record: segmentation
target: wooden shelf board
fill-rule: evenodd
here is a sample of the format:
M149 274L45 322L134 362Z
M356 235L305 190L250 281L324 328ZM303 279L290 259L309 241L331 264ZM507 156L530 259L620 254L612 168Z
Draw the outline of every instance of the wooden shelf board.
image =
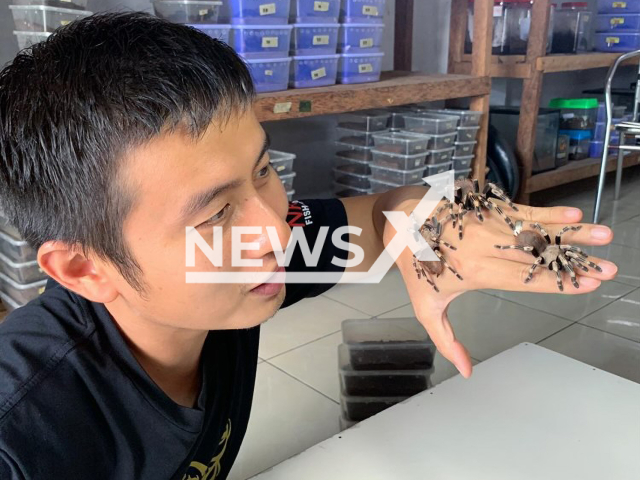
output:
M417 102L434 101L456 98L473 97L490 94L490 77L474 77L466 75L453 75L398 72L384 72L380 82L351 85L340 85L307 89L295 89L258 95L254 108L259 121L269 121L345 112L373 108L389 107Z
M601 163L601 158L590 158L585 160L575 161L570 161L569 164L557 169L533 175L527 182L526 193L531 193L599 175ZM635 153L631 153L624 157L623 164L623 168L636 165L640 165L640 154ZM617 156L611 156L608 161L607 166L607 172L615 171L617 162Z
M551 55L538 58L536 68L546 73L561 72L599 68L610 67L621 54L614 53L591 52L587 53L574 55L569 54L565 55ZM625 62L622 64L630 64L637 63L639 59L635 58Z

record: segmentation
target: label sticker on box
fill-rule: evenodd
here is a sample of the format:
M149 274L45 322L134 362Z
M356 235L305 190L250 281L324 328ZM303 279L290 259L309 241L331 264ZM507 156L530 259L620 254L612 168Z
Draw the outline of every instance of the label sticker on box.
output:
M330 3L326 1L314 1L314 11L321 12L328 12L330 7Z
M199 12L199 16L204 16L208 14L209 12L209 10L207 9L200 9Z
M272 3L268 4L263 4L259 6L259 14L262 16L267 15L271 15L276 13L276 5L275 3Z
M363 15L375 16L379 16L378 6L370 6L364 5L362 11Z
M262 48L277 48L278 46L278 37L263 37L262 40Z
M606 37L606 43L609 45L614 44L618 44L620 40L620 38L618 37Z
M274 105L273 112L276 114L280 114L289 113L291 110L292 106L292 102L280 102L282 103L277 103Z
M311 71L311 76L313 80L316 80L321 78L326 77L327 73L326 74L326 69L327 68L324 67Z
M43 293L45 290L46 286L42 286L44 287L40 287L38 290L38 293L39 295Z
M613 26L617 25L621 25L625 23L623 17L613 17L615 18L611 18L610 23Z
M501 6L494 6L493 9L493 17L501 17L503 12L503 7Z
M313 45L329 45L329 35L317 35L313 37Z
M625 2L613 2L612 4L612 8L627 8L627 3Z
M373 72L373 65L371 64L360 64L359 63L358 68L359 73L369 73Z
M373 38L364 38L360 40L360 48L369 48L373 47L374 43L374 42Z
M265 70L264 75L267 76L273 76L273 70Z
M62 20L61 22L60 20L60 25L63 26L65 26L72 22L69 20Z

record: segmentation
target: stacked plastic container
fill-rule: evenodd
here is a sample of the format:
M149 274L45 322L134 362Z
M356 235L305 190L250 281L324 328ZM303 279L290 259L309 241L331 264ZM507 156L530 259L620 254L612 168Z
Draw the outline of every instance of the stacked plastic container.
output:
M607 52L627 52L640 49L640 0L628 0L624 1L604 0L598 0L598 15L596 21L596 33L595 38L596 50Z
M288 200L291 201L295 192L293 188L293 184L296 174L293 169L293 165L296 155L289 153L273 150L269 150L270 163L280 178L282 182L288 197Z
M341 115L338 121L336 151L333 167L333 185L335 194L339 197L349 197L363 195L372 193L374 181L374 161L375 155L373 146L377 136L388 131L389 113L383 110L368 110L370 111L355 112Z
M215 1L204 0L200 1L194 0L154 0L153 5L156 16L163 19L176 23L185 24L202 31L211 37L229 44L230 28L229 22L230 14L230 7L229 0Z
M9 5L13 18L15 27L14 34L16 36L19 48L22 49L44 40L59 27L64 26L77 19L88 16L93 13L86 11L87 0L14 0L15 4Z
M604 141L606 130L606 118L605 103L599 103L597 113L595 127L592 140L589 147L589 157L594 158L601 157L604 149ZM617 106L613 105L612 112L612 123L614 127L618 124L624 121L631 120L631 115L625 117L626 107L624 106ZM618 131L612 130L611 132L610 145L618 145L620 140L620 135ZM610 148L609 153L615 153L616 150Z
M431 387L431 376L433 372L433 361L436 349L424 328L415 318L383 319L367 319L347 320L342 323L343 344L339 346L338 351L342 414L341 423L343 430Z
M561 110L559 135L569 137L568 160L581 160L589 157L589 152L594 133L597 118L598 104L597 100L588 98L584 99L570 99L558 98L551 101L548 107Z
M46 276L40 268L36 260L36 253L20 236L17 230L9 224L1 211L0 214L0 298L7 309L11 311L38 297L44 290L46 283Z

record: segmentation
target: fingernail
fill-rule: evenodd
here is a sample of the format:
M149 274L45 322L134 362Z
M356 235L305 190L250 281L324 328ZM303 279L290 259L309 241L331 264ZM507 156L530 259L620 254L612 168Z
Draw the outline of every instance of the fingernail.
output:
M564 216L568 219L572 220L570 219L576 220L580 218L582 213L580 209L574 208L566 208L564 212Z
M602 269L602 273L606 275L611 275L616 273L618 269L617 270L617 266L614 263L606 261L602 261L598 263L598 266Z
M611 234L611 230L609 228L605 227L594 227L596 228L592 228L591 233L592 238L599 239L604 239L608 238Z
M595 287L599 286L601 282L599 280L589 277L580 277L579 281L580 285L589 288Z

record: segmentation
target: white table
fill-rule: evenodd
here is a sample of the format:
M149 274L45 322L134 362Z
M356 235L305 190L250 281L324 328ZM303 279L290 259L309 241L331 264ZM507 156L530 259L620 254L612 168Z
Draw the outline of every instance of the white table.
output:
M450 480L640 480L640 385L535 345L524 343L477 365L470 380L457 376L327 440L257 476L254 480ZM270 448L269 439L265 438L265 448Z

